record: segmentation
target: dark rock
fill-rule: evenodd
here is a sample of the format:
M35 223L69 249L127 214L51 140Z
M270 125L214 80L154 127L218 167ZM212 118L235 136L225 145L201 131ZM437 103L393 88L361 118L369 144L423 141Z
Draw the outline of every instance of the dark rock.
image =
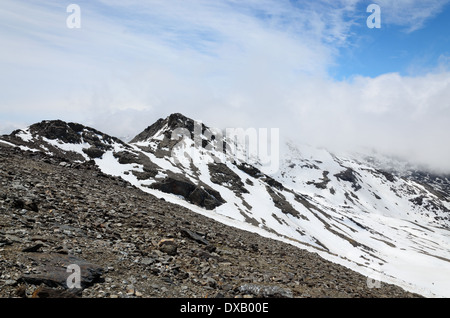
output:
M139 180L145 180L153 178L157 175L158 171L157 170L153 170L149 171L149 170L146 171L144 167L144 171L137 171L133 170L132 172L135 177Z
M248 193L248 190L246 189L244 184L238 175L234 172L226 165L222 163L209 163L208 167L211 177L211 181L214 183L225 186L225 187L229 188L233 191L238 194Z
M159 250L169 255L174 256L177 254L177 250L178 248L176 244L173 239L162 239L158 244Z
M131 152L125 151L119 151L121 152L114 153L113 156L119 160L117 161L121 164L124 164L139 163L139 156Z
M423 198L423 196L420 196L413 198L409 200L411 202L415 204L416 205L417 205L421 206L423 203L424 196Z
M13 241L8 238L4 237L5 236L0 235L0 247L13 244Z
M82 125L77 124L73 124L71 128L66 122L59 120L51 120L49 121L43 121L39 123L34 124L30 126L30 131L34 134L53 140L57 139L62 141L66 143L72 143L77 144L81 143L81 136L79 133L82 129Z
M69 250L64 246L59 246L55 248L55 252L59 254L64 254L68 255L69 254Z
M387 180L391 182L395 182L395 176L391 173L384 170L378 170L378 172L382 174Z
M327 188L327 184L331 181L328 177L329 172L324 170L322 174L323 176L320 182L314 182L308 181L307 184L312 184L316 186L317 188L321 189L325 189Z
M218 192L206 186L198 186L194 184L188 180L181 177L179 178L171 177L167 177L163 180L155 183L150 186L150 188L156 189L166 193L170 193L183 196L186 200L194 204L205 208L211 210L225 202Z
M12 202L12 207L18 209L26 209L31 211L38 212L39 210L38 203L35 198L28 197L25 197L21 198L14 198Z
M55 253L35 253L27 256L39 265L37 267L39 273L25 274L18 281L36 285L44 284L50 287L59 287L68 288L67 284L67 280L71 273L67 271L67 267L72 264L77 264L80 268L80 278L81 288L85 288L102 281L101 276L103 273L103 269L99 266L88 262L74 256Z
M15 290L15 294L16 296L21 298L25 298L27 297L26 290L26 286L24 285L19 285Z
M246 163L239 163L241 164L236 164L236 165L239 169L243 171L249 175L257 179L264 176L264 174L257 168L253 166Z
M42 243L38 243L36 244L35 244L26 248L22 249L22 252L37 252L40 248L44 246Z
M355 191L357 191L362 188L361 185L358 184L358 180L356 177L354 170L350 168L347 168L347 169L338 173L334 175L338 180L341 180L346 181L352 183L352 187L353 187Z
M213 245L210 244L205 246L205 250L209 252L210 253L212 253L216 251L218 249Z
M268 185L279 190L284 190L284 186L279 182L274 179L273 178L266 175L260 179L264 181L268 184Z
M212 189L206 189L201 186L197 186L187 197L188 201L196 205L206 208L207 210L211 210L219 206L225 202L220 195L220 193Z
M170 193L182 196L187 199L191 193L195 190L196 186L189 181L180 179L176 179L172 177L166 177L165 179L159 182L154 183L150 187L161 191L166 193Z
M280 209L283 213L292 215L292 216L296 217L300 217L300 213L287 201L283 194L274 190L270 187L266 185L266 189L268 193L271 197L273 201L275 206Z
M187 229L183 229L185 228L181 229L180 230L180 234L181 232L182 236L189 238L201 244L208 245L209 245L209 242L201 236Z
M87 154L91 159L100 158L102 157L105 152L102 150L95 147L89 147L91 148L83 149L83 152Z

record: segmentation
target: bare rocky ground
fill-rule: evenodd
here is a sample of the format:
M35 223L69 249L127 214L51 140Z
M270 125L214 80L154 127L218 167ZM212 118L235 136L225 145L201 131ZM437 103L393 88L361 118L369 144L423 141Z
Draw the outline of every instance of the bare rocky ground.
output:
M32 297L141 298L267 297L420 297L396 286L382 283L380 288L368 288L366 277L341 266L322 259L317 255L287 244L227 226L178 206L144 193L121 179L105 175L89 164L72 164L38 153L24 152L17 148L0 146L0 297ZM66 270L71 263L80 266L81 288L67 289L67 279L71 273Z

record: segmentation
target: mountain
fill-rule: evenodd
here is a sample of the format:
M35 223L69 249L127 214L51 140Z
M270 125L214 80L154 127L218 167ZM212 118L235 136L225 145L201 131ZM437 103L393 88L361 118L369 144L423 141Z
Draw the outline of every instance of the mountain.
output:
M400 161L390 161L381 155L335 154L323 149L286 142L279 143L279 153L271 151L271 159L260 146L252 149L252 142L264 140L264 134L255 130L238 131L244 138L213 128L179 114L173 114L165 118L161 118L127 143L89 127L61 121L44 121L1 137L0 143L16 146L37 156L45 154L46 158L57 158L60 166L91 165L106 175L118 177L144 192L178 205L227 225L291 244L318 254L325 259L340 264L378 281L396 284L408 290L427 296L449 296L450 229L450 177L415 169ZM278 144L273 139L270 148ZM272 159L272 165L266 163Z
M26 151L5 142L0 142L0 297L45 298L75 297L92 298L181 298L180 302L186 304L185 298L219 298L217 305L234 298L253 297L263 298L284 297L304 298L315 297L420 297L395 285L383 283L373 288L367 277L345 267L326 260L318 255L286 243L226 225L191 210L144 192L121 178L104 174L91 161L76 163L41 152ZM156 299L157 305L167 312L179 312L181 306ZM270 310L279 312L278 304L286 307L286 302L270 302ZM80 288L70 288L76 281L77 273Z

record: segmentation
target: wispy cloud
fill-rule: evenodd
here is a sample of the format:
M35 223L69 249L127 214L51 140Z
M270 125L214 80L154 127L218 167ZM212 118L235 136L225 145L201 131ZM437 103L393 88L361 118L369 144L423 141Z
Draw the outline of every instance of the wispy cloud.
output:
M430 19L442 12L443 8L449 4L450 0L398 0L394 1L390 0L374 0L374 2L380 5L382 12L382 16L385 23L398 25L404 28L406 32L412 32L424 27L425 23Z
M328 24L329 17L319 12L310 20L312 8L297 8L288 1L249 1L244 3L231 1L152 1L148 2L132 1L78 2L82 10L82 29L70 30L64 25L67 14L63 5L47 1L32 3L5 0L2 4L0 37L6 50L1 50L0 59L3 72L0 78L6 93L1 103L14 110L29 109L33 103L41 109L81 107L109 108L126 107L123 103L129 97L128 107L139 98L150 107L160 105L152 105L151 100L165 100L169 87L182 96L185 89L202 90L211 83L226 87L243 78L252 79L252 72L260 78L274 76L283 77L293 73L325 74L327 65L332 61L334 47L322 44L322 38L332 36L322 26ZM343 21L333 21L337 26ZM342 37L333 31L334 37Z

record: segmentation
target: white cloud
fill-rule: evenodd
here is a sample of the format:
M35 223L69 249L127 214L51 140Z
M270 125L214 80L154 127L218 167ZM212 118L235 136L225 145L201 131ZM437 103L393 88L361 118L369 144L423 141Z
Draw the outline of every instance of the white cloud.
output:
M450 73L429 74L418 77L403 77L394 73L372 78L358 77L348 82L338 82L318 80L305 85L292 96L291 118L296 116L298 128L288 131L292 135L296 135L304 141L336 149L353 149L357 147L373 148L389 154L401 156L414 162L424 164L442 170L450 171L450 145L444 141L450 138L448 126L450 119L450 107L447 101L450 99Z

